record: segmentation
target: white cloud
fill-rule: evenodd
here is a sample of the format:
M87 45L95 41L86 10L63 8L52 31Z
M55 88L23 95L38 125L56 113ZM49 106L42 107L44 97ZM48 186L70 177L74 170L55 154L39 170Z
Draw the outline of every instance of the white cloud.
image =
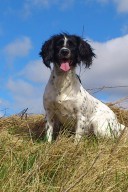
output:
M35 82L41 82L39 83L47 82L50 75L50 69L46 67L43 63L41 59L39 60L35 60L28 63L25 67L19 74L21 76L27 78L27 79L32 81Z
M42 94L43 90L42 88L37 86L37 87L31 84L26 81L22 80L21 79L17 80L10 79L8 82L7 87L8 89L11 93L13 97L14 103L11 104L10 108L12 108L16 111L19 112L24 109L28 107L29 108L29 112L36 113L41 113L43 111Z
M35 60L30 62L25 66L25 67L17 76L18 79L12 80L14 79L10 78L7 84L7 89L10 91L14 101L15 102L11 104L10 108L13 108L15 112L16 111L18 112L28 107L30 113L40 113L44 112L43 103L43 98L42 100L44 89L44 88L49 78L50 74L50 69L49 69L43 64L42 60ZM28 79L29 81L29 82L27 81ZM22 80L25 79L27 80Z
M29 52L32 48L32 44L30 38L28 37L23 37L18 39L17 39L5 46L7 47L4 48L4 52L9 59L11 60L16 58L17 57L23 57L29 54Z
M15 81L11 79L9 79L7 86L9 90L13 92L15 96L16 94L21 95L25 97L29 97L28 96L33 94L34 93L34 89L33 86L26 82L22 80L17 80Z
M124 13L128 12L128 0L112 0L116 3L118 11L121 12L126 12Z
M124 13L128 13L128 0L96 0L100 3L112 3L112 2L116 5L118 13L119 12Z
M92 66L90 70L86 70L84 74L83 75L81 71L81 76L83 84L86 88L93 88L107 86L120 86L120 85L124 86L128 85L128 58L127 54L128 44L128 34L124 36L119 38L113 39L103 43L96 42L92 42L91 44L94 49L97 56L97 57L94 61ZM128 95L128 88L120 88L116 89L110 89L108 93L111 98L115 98L123 97Z

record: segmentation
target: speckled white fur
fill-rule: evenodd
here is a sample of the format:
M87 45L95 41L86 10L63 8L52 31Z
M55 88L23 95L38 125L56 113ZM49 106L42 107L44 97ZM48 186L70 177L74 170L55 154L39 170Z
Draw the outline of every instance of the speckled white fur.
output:
M75 68L70 68L72 69L66 72L61 71L55 64L50 77L50 78L46 87L43 100L44 100L44 106L46 111L46 115L47 123L46 122L47 138L50 143L52 140L56 122L61 122L63 125L67 121L72 122L72 124L75 128L75 141L78 142L83 134L87 134L87 135L93 132L96 136L99 135L107 137L119 136L122 129L124 129L124 125L120 124L117 119L116 116L110 108L103 103L92 96L84 89L76 75Z

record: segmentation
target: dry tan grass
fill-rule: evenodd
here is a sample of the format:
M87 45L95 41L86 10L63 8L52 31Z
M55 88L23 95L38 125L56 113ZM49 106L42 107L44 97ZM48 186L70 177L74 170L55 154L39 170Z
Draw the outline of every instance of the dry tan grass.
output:
M7 128L8 132L9 132L13 134L13 133L18 136L18 135L21 136L25 135L30 137L35 138L35 137L37 138L44 137L44 115L32 115L30 116L26 119L22 119L18 116L14 115L15 116L5 117L7 118L2 118L0 121L0 130L6 130Z
M22 120L16 116L1 119L0 122L0 186L1 192L73 192L128 192L128 140L118 139L94 138L96 137L89 138L85 138L76 146L73 141L73 136L69 137L65 134L60 135L52 144L46 143L44 135L44 127L43 114L38 116L31 116L26 120ZM126 125L128 125L128 111L115 107L111 107L117 115L120 122L122 122Z

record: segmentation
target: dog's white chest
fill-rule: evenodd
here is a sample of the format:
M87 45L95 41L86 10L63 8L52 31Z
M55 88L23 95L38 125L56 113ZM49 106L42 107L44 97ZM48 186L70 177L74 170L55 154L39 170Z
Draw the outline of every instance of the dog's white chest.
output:
M47 111L48 110L50 109L51 112L56 115L58 119L59 119L61 123L64 123L66 120L71 121L75 120L76 119L77 105L77 101L78 103L77 97L73 96L69 94L69 95L63 93L63 92L58 94L54 89L52 93L51 97L50 94L48 99L48 95L46 91L47 98L44 98L45 102L44 100L44 105Z
M82 104L82 100L79 99L80 85L77 78L77 84L74 83L72 79L72 81L67 78L65 82L65 79L61 77L61 78L56 81L56 79L51 78L48 83L45 90L44 99L44 106L46 111L50 111L57 116L61 123L64 123L67 119L67 121L71 121L76 120L76 117L78 109ZM72 85L73 83L73 87ZM51 76L52 78L52 75Z
M63 95L60 95L60 97L57 97L55 103L55 107L57 116L61 119L59 120L63 122L64 121L66 120L64 119L74 120L76 119L76 115L77 107L78 106L74 105L77 101L76 102L75 97L73 98L72 96L68 96L64 94L65 95L61 94Z

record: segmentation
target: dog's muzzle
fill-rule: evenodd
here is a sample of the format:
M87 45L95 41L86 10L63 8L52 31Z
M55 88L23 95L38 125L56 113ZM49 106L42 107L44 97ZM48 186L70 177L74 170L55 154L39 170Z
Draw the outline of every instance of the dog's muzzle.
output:
M71 51L67 48L64 47L60 49L59 54L61 57L65 58L69 58L71 54Z

